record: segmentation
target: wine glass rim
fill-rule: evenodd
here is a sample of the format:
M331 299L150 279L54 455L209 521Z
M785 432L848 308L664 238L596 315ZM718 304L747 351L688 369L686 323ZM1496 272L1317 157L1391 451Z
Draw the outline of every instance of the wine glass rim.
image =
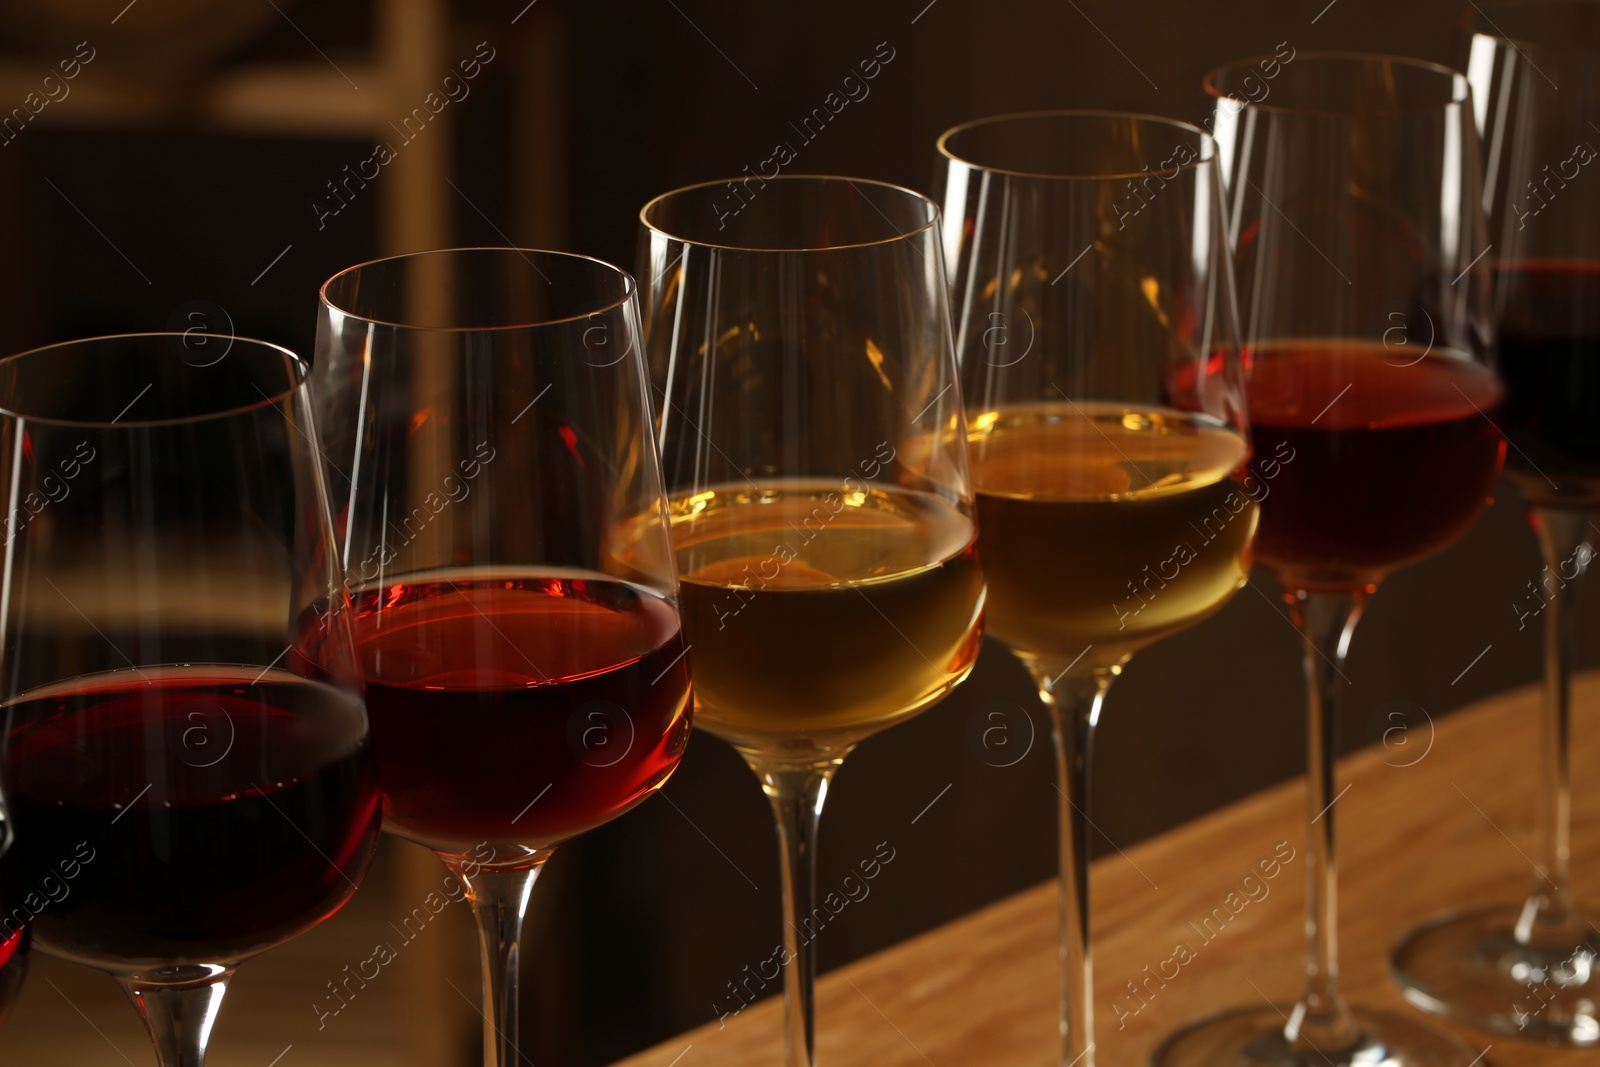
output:
M187 424L231 417L273 405L297 392L308 389L310 367L306 360L285 346L259 339L199 330L181 331L135 331L78 338L39 346L0 357L0 365L54 350L105 343L164 338L183 347L197 338L226 342L230 346L241 344L274 351L285 359L292 371L294 380L281 389L262 394L261 399L195 414L149 419L124 419L121 414L110 419L73 419L26 413L0 400L0 415L35 425L108 429L112 427L136 429ZM135 396L129 407L140 398Z
M793 253L844 250L886 245L922 234L936 228L939 223L939 208L937 203L927 196L908 187L878 180L838 175L804 173L800 174L780 174L770 178L758 176L753 179L762 182L843 182L853 186L864 185L905 195L923 203L929 210L928 221L892 236L863 241L791 247L755 247L747 245L729 244L684 236L651 221L650 213L658 205L669 199L689 192L752 180L752 176L744 175L689 184L661 193L647 201L639 211L640 222L647 230L680 244L729 251L760 253Z
M1074 174L1021 170L987 165L958 154L949 146L949 138L979 127L1026 119L1067 118L1131 120L1163 126L1180 132L1197 135L1201 151L1200 158L1170 168L1175 172L1196 168L1214 161L1214 141L1211 135L1199 126L1180 120L1151 113L1119 111L1106 109L1042 109L985 116L956 125L945 130L936 141L937 151L951 161L976 170L1018 177L1066 181L1098 181L1127 179L1147 176L1148 171L1114 171Z
M1557 47L1551 43L1503 31L1490 19L1490 11L1501 14L1521 9L1587 8L1600 11L1600 0L1486 0L1481 5L1475 3L1472 10L1463 13L1462 22L1464 27L1472 36L1507 42L1520 48L1543 52L1557 51L1573 53L1592 53L1600 51L1600 45L1586 47L1576 42L1564 41Z
M586 321L626 306L636 296L637 284L631 273L605 260L579 253L507 245L501 246L484 245L428 249L378 257L345 267L328 278L319 289L319 299L322 305L345 316L370 325L420 332L471 333L524 330ZM367 268L428 256L441 256L483 252L515 253L539 271L528 255L549 256L598 266L618 277L622 283L622 294L609 302L596 301L596 307L564 316L478 326L456 325L441 326L391 321L351 310L330 298L329 289L342 278Z
M1334 50L1297 53L1289 63L1272 54L1262 54L1228 61L1208 69L1202 80L1205 91L1216 99L1241 101L1241 109L1280 113L1355 118L1367 118L1390 115L1411 114L1466 106L1470 97L1470 83L1463 72L1443 64L1419 58L1388 53ZM1306 60L1371 63L1378 62L1425 72L1444 75L1452 81L1451 99L1441 104L1398 106L1382 110L1344 110L1294 106L1244 100L1219 88L1216 81L1222 73L1256 68L1260 63L1271 61L1286 66L1303 64Z

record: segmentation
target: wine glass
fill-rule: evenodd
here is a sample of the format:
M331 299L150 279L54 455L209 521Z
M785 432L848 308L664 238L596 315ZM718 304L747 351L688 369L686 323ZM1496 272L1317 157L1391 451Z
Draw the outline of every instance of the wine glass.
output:
M1543 623L1545 656L1537 786L1541 859L1527 899L1435 917L1397 943L1391 962L1397 980L1412 1004L1492 1030L1561 1044L1592 1045L1600 1040L1600 935L1573 898L1570 887L1570 677L1576 654L1579 585L1600 542L1593 524L1600 519L1600 195L1584 178L1600 141L1600 3L1539 1L1485 6L1475 14L1468 67L1478 128L1488 151L1484 199L1495 247L1487 257L1495 274L1496 364L1506 390L1501 426L1510 442L1507 469L1530 507L1545 566L1515 606L1519 630Z
M1213 141L1196 127L1163 119L1111 112L1059 111L1000 116L955 127L938 141L946 161L944 239L958 311L956 332L989 597L987 627L1027 667L1053 720L1058 773L1062 927L1061 1063L1093 1067L1093 1006L1088 897L1088 776L1092 731L1110 686L1137 649L1194 624L1220 608L1247 580L1263 476L1251 474L1232 287Z
M1421 61L1374 55L1300 53L1264 81L1262 60L1233 63L1210 72L1205 86L1218 99L1214 117L1241 297L1249 412L1257 454L1279 457L1282 468L1263 504L1256 553L1278 578L1289 616L1301 633L1308 708L1307 986L1293 1008L1259 1004L1197 1022L1166 1039L1151 1061L1163 1067L1221 1063L1467 1067L1477 1054L1451 1036L1401 1017L1350 1008L1339 989L1336 927L1337 717L1347 651L1363 605L1390 571L1441 550L1466 530L1486 503L1500 468L1505 445L1492 421L1501 409L1502 386L1485 363L1488 278L1479 256L1484 250L1477 149L1465 77Z
M510 248L466 248L388 258L348 268L323 286L318 329L316 384L347 577L355 600L354 631L372 719L386 830L430 848L464 884L479 927L484 979L484 1062L489 1067L520 1064L517 1007L520 927L536 875L559 844L618 816L652 795L676 768L690 732L690 687L638 336L635 285L624 271L584 256Z
M241 961L310 930L347 902L367 868L379 831L377 786L350 632L350 603L338 571L302 359L273 344L192 332L104 337L53 345L0 360L0 470L5 474L7 543L0 583L0 672L6 718L4 771L15 838L0 870L0 896L22 912L39 949L111 973L143 1016L163 1067L199 1067L227 982Z
M659 196L642 209L645 337L658 397L659 431L687 637L694 651L696 725L733 744L761 781L777 821L783 882L786 1063L796 1067L814 1064L814 861L818 819L834 773L857 742L928 707L969 675L979 650L984 599L934 202L900 187L843 177L785 176L775 179L696 185Z

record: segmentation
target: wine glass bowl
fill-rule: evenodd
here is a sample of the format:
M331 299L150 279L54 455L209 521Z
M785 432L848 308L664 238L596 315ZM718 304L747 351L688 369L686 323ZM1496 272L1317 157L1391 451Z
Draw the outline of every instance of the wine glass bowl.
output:
M1225 602L1247 577L1257 504L1241 483L1248 451L1233 322L1213 284L1215 264L1182 265L1188 235L1203 243L1220 204L1207 198L1212 167L1209 139L1189 126L1144 116L1089 112L1045 112L996 117L954 128L939 140L948 164L945 237L960 305L957 329L969 415L971 453L990 589L988 632L1055 677L1070 662L1083 669L1120 666L1139 648L1192 624ZM1171 542L1175 529L1194 535L1181 550Z
M1513 447L1507 469L1525 500L1537 508L1600 509L1600 435L1593 416L1600 388L1592 357L1599 336L1600 250L1593 235L1596 199L1583 180L1597 154L1592 123L1600 113L1600 49L1591 44L1600 32L1600 5L1590 0L1523 0L1488 4L1468 12L1469 64L1480 134L1488 145L1484 197L1498 251L1491 258L1496 281L1497 366L1508 388L1504 427Z
M1504 391L1492 369L1468 354L1437 347L1414 361L1377 342L1319 338L1261 343L1246 351L1253 433L1261 453L1286 459L1297 468L1276 486L1273 499L1265 502L1256 553L1288 589L1334 592L1355 587L1371 591L1393 570L1434 554L1459 538L1473 523L1492 494L1506 446L1495 425Z
M686 743L688 680L677 618L670 602L625 582L556 574L484 574L479 568L425 571L356 595L358 632L369 703L406 729L383 730L386 747L378 759L388 816L397 833L444 855L483 859L478 847L487 842L502 867L532 858L633 808L661 786L675 767ZM487 780L468 792L462 784L491 769L512 770L517 775ZM490 757L480 750L484 735L499 738L505 753ZM529 781L552 787L533 807Z
M1258 505L1245 487L1243 470L1249 447L1241 433L1201 417L1153 403L1143 410L1125 403L1086 401L1080 404L1012 404L974 414L970 436L979 515L991 592L989 631L1048 682L1068 667L1120 669L1137 650L1197 623L1220 608L1247 580ZM1080 467L1041 470L1040 458L1054 454L1082 456ZM1083 559L1097 560L1095 568L1084 569ZM1175 543L1173 531L1188 535Z
M786 176L693 186L657 197L641 210L645 341L658 397L659 432L686 637L692 650L697 726L732 743L755 772L772 804L782 850L787 1063L806 1067L815 1062L812 993L816 948L801 929L813 911L816 824L834 772L854 745L932 704L968 676L978 656L985 600L937 230L938 207L921 195L882 183L826 176Z
M617 817L655 793L678 765L690 732L690 680L649 415L632 278L615 267L587 257L515 248L466 248L391 257L347 269L325 283L319 312L317 387L346 575L353 591L355 643L371 711L386 828L432 850L464 882L478 921L485 979L485 1063L498 1067L519 1063L517 999L520 924L538 871L560 843Z
M748 754L793 764L827 759L937 700L967 676L976 660L984 591L947 356L949 340L940 296L928 290L936 259L934 205L910 191L861 180L799 177L750 186L746 208L730 216L726 183L690 187L655 199L642 211L652 283L645 311L649 357L664 393L660 402L664 465L686 631L694 646L696 723ZM709 292L715 304L701 308L689 296ZM794 285L809 296L801 301L784 290Z
M1036 112L988 118L947 131L938 143L946 162L944 236L956 306L956 339L968 418L972 472L989 589L988 632L1010 648L1031 674L1053 721L1057 756L1062 897L1061 1063L1094 1067L1092 972L1088 935L1087 773L1092 730L1111 683L1136 650L1198 622L1221 607L1247 580L1263 480L1247 468L1250 450L1214 144L1202 130L1169 120L1111 112Z
M854 744L929 706L964 679L976 661L983 586L971 519L954 506L929 494L796 479L767 481L759 490L732 484L673 501L686 633L720 633L694 659L697 724L744 752L799 763L846 753ZM766 545L809 521L827 532L801 557L798 544ZM882 642L878 632L887 625L905 637L870 656L860 650ZM809 654L797 658L791 649L802 634ZM786 590L782 597L753 595L769 588ZM764 513L753 523L747 513L756 508ZM746 582L730 588L729 578Z
M375 844L379 819L364 714L355 694L289 674L219 667L150 666L103 673L29 691L6 704L15 724L6 757L19 833L13 878L17 890L71 874L71 893L35 916L30 926L41 947L56 956L115 973L169 975L228 967L300 935L339 909L351 895ZM154 782L142 753L150 732L180 739L185 731L215 730L218 762L198 755L165 783L163 796L133 799ZM190 843L184 852L162 847L171 838Z
M1595 352L1600 332L1600 261L1567 255L1536 255L1525 258L1495 262L1497 293L1497 366L1507 385L1507 400L1504 423L1508 441L1515 446L1508 455L1507 469L1524 499L1534 506L1592 511L1600 508L1600 443L1593 414L1600 385L1594 378ZM1553 230L1560 224L1553 217L1546 225Z
M0 360L0 455L9 478L8 554L0 578L6 735L4 776L15 841L0 870L0 897L21 904L39 949L113 974L144 1016L163 1065L199 1064L227 980L240 962L303 933L336 912L353 894L373 853L380 822L372 749L350 634L350 603L338 572L302 360L275 345L212 335L206 359L194 358L201 334L126 335L58 344Z
M1230 193L1238 275L1271 294L1250 304L1245 353L1252 424L1260 453L1294 455L1300 470L1277 486L1276 500L1265 508L1256 551L1289 587L1334 591L1354 586L1375 588L1388 572L1441 550L1468 529L1490 494L1505 447L1494 425L1504 391L1487 362L1488 331L1485 271L1445 272L1440 261L1456 256L1462 267L1485 248L1482 227L1459 222L1461 196L1475 198L1477 157L1461 128L1468 115L1468 82L1461 74L1430 64L1337 53L1301 56L1270 84L1260 82L1258 61L1233 63L1209 73L1205 85L1217 102L1215 129L1222 151L1267 160L1242 168ZM1345 151L1338 140L1359 123L1359 138ZM1317 167L1291 165L1297 153L1325 162ZM1462 242L1477 242L1460 258Z

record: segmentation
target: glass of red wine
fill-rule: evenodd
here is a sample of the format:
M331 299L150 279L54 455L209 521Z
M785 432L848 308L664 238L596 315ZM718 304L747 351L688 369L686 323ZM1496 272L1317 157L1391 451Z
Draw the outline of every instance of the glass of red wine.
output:
M1166 1039L1151 1061L1164 1067L1225 1063L1467 1067L1478 1053L1448 1034L1401 1017L1350 1007L1339 987L1336 922L1337 726L1346 655L1362 608L1389 572L1441 550L1467 529L1488 500L1506 447L1492 421L1502 409L1502 386L1487 364L1488 277L1480 200L1478 148L1465 76L1421 61L1371 55L1301 54L1225 65L1206 76L1228 198L1245 345L1246 396L1256 455L1276 463L1263 499L1256 553L1280 582L1285 608L1302 637L1308 711L1306 986L1294 1005L1263 1004L1200 1020Z
M479 926L485 990L484 1060L489 1067L520 1064L517 1011L520 926L534 881L557 845L618 816L652 795L675 770L690 733L690 680L681 631L659 463L651 433L633 280L614 266L581 256L510 248L471 248L399 256L352 267L325 283L320 307L316 383L345 570L355 602L355 637L372 718L386 829L432 850L465 884Z
M1469 68L1480 134L1487 149L1484 197L1495 247L1489 255L1495 279L1496 365L1506 389L1501 425L1510 443L1507 470L1529 506L1545 567L1516 606L1518 630L1542 624L1545 656L1537 783L1539 853L1528 897L1520 903L1503 902L1438 916L1405 936L1394 949L1392 969L1408 999L1422 1008L1502 1033L1559 1044L1594 1045L1600 1039L1600 934L1573 898L1570 881L1570 677L1576 654L1579 586L1600 542L1594 523L1600 520L1600 193L1588 180L1600 140L1600 2L1538 2L1484 6L1472 13Z
M162 1067L199 1067L227 982L241 961L302 934L337 911L355 891L374 850L380 822L376 777L350 627L351 605L339 574L302 360L277 345L192 332L104 337L55 345L0 360L0 472L4 472L6 551L0 575L0 664L5 710L4 777L16 836L0 870L0 896L43 951L111 973L147 1022Z

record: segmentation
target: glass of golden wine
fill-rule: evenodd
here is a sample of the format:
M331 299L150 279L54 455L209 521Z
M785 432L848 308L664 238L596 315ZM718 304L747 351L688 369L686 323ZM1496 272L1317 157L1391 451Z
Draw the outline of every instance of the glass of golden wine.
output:
M665 194L642 208L643 331L654 384L683 620L694 680L696 726L731 743L756 773L777 817L784 888L785 1045L789 1067L814 1064L814 945L805 932L813 912L816 827L830 781L845 757L863 739L930 706L969 675L979 650L985 593L978 561L964 422L952 345L935 203L901 187L843 177L788 176L697 185Z
M1264 475L1247 470L1250 453L1213 141L1198 128L1164 119L1106 112L1039 112L984 119L948 130L938 142L946 162L944 240L957 313L955 330L968 417L971 461L989 590L987 632L1008 646L1031 674L1052 716L1058 765L1062 924L1061 1063L1093 1067L1093 1010L1088 908L1088 769L1092 731L1109 688L1136 650L1215 613L1246 581Z

